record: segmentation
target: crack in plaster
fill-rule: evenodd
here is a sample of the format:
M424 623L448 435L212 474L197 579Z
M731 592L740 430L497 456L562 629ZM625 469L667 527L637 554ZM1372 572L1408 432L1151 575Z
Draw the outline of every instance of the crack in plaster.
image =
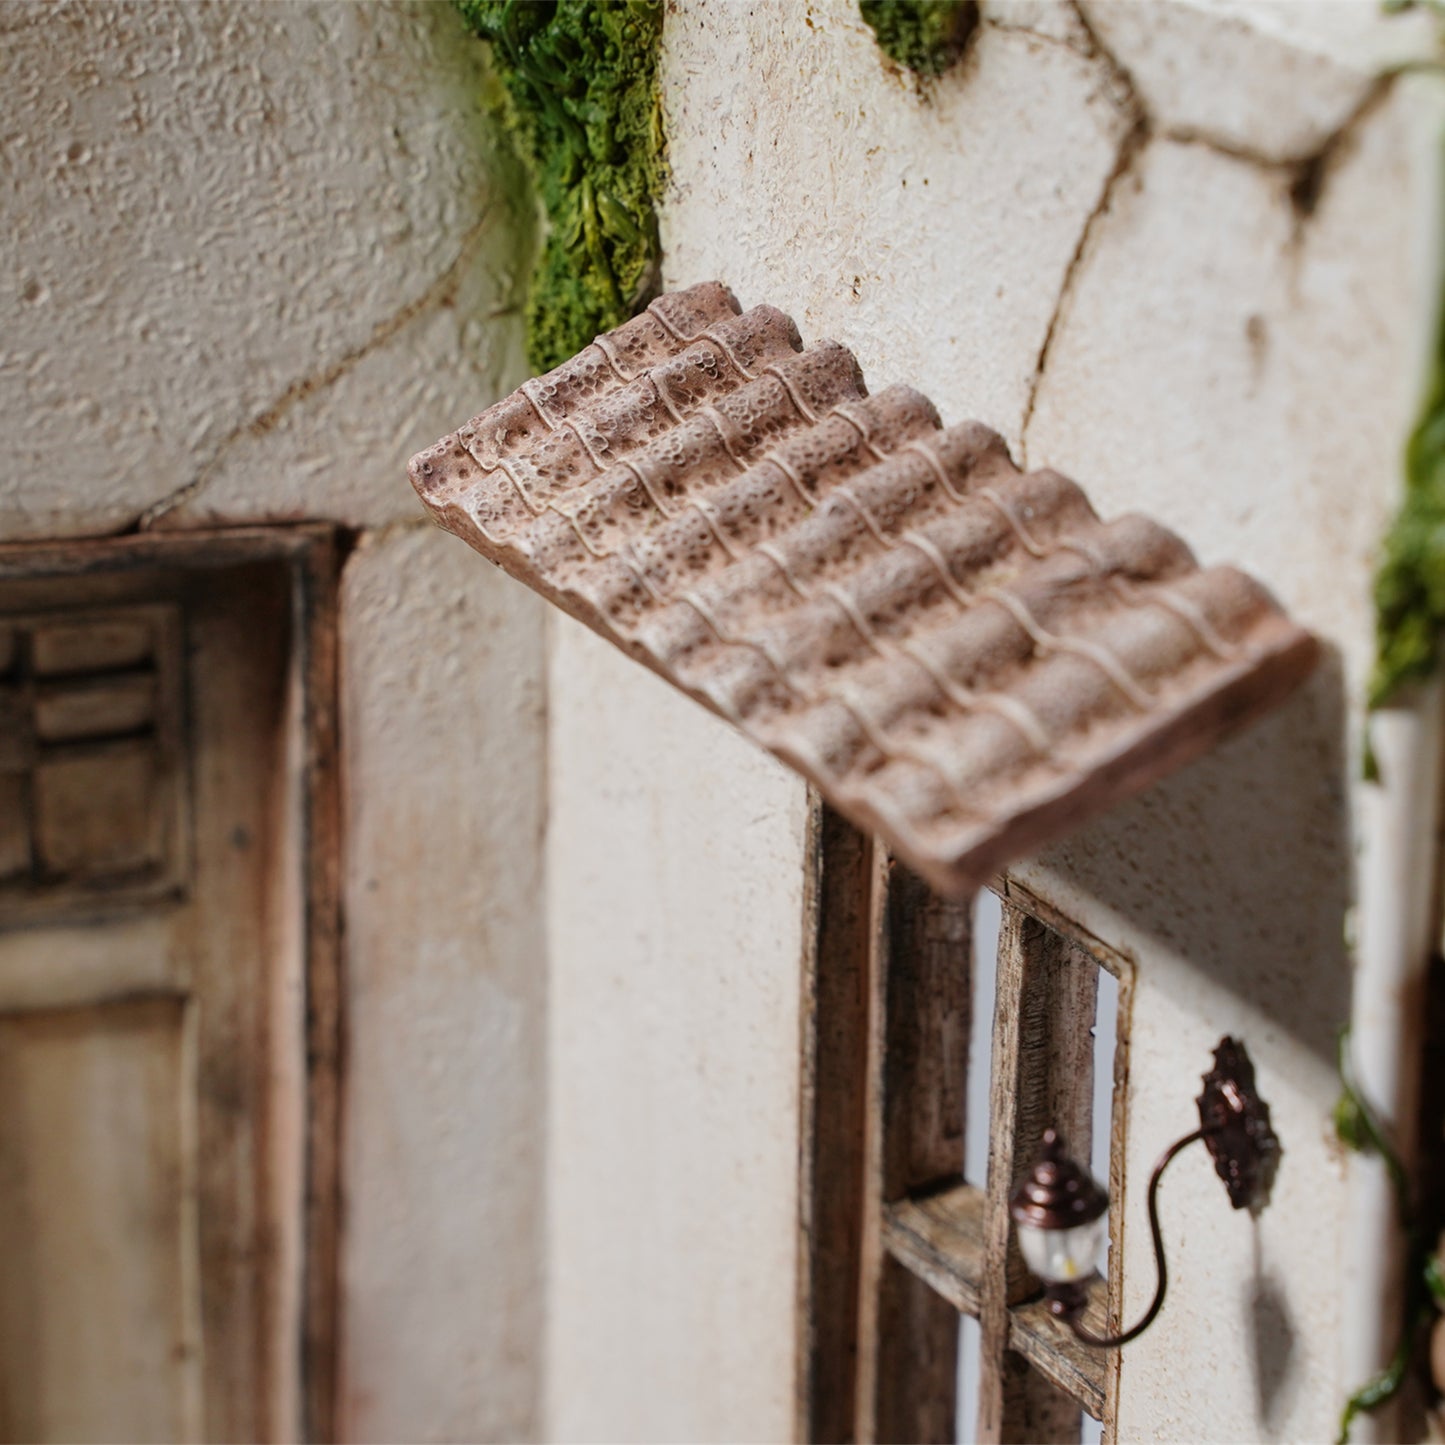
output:
M1356 103L1313 153L1284 164L1297 172L1288 192L1297 217L1297 237L1304 223L1314 212L1322 196L1331 172L1347 152L1356 132L1385 103L1402 71L1391 70L1380 73L1362 93Z
M1115 93L1114 102L1126 124L1110 173L1106 178L1093 208L1085 219L1068 262L1046 328L1032 376L1019 429L1020 466L1027 466L1028 433L1054 341L1067 302L1073 291L1095 229L1109 209L1117 187L1128 174L1148 140L1153 123L1127 68L1100 39L1080 0L1071 0L1071 8L1089 42L1089 58L1103 62Z
M1070 38L1038 30L1029 26L1012 24L986 17L980 23L985 27L1002 34L1017 35L1033 39L1045 44L1064 49L1078 57L1091 60L1097 57L1089 48L1078 44Z
M1020 466L1028 466L1028 433L1062 316L1075 289L1097 226L1109 210L1116 190L1152 139L1204 148L1229 159L1290 180L1285 190L1295 214L1294 242L1298 244L1323 195L1330 176L1348 150L1357 130L1380 108L1407 67L1397 67L1378 74L1334 128L1307 154L1279 158L1191 127L1158 127L1125 65L1103 41L1089 19L1082 0L1071 0L1071 7L1090 43L1087 52L1063 40L1032 31L1027 33L1103 62L1119 97L1116 103L1129 124L1097 201L1081 227L1077 243L1066 269L1039 351L1019 429ZM1022 31L1025 27L1011 27L992 22L996 29Z
M274 428L293 407L334 385L368 356L397 336L409 323L426 314L454 303L468 264L474 259L493 215L487 208L462 235L455 257L425 289L378 323L365 340L316 373L296 379L254 416L236 426L221 439L210 457L192 479L144 509L133 522L118 530L117 536L154 529L161 519L200 496L219 471L232 449L245 438L262 436ZM487 312L487 320L519 310L517 302Z
M1245 165L1290 179L1286 190L1296 215L1296 241L1321 199L1330 171L1336 166L1358 130L1383 104L1403 70L1393 69L1376 76L1337 125L1312 150L1295 156L1272 156L1254 148L1224 139L1206 130L1184 126L1160 128L1157 132L1158 139L1183 146L1198 146Z

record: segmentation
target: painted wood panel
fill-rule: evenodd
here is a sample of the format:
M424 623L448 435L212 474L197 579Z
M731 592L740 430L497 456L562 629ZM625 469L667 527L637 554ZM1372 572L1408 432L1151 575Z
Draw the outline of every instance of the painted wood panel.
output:
M202 1395L195 1186L194 1027L186 1003L175 996L0 1017L0 1318L0 1430L6 1439L142 1442L199 1437Z

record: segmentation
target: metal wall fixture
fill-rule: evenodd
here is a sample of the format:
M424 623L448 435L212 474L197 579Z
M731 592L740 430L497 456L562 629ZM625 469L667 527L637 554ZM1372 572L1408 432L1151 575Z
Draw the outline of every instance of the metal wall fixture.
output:
M1137 1323L1118 1334L1097 1336L1082 1323L1106 1229L1108 1195L1068 1153L1064 1142L1053 1128L1045 1130L1039 1159L1011 1197L1010 1210L1024 1262L1041 1279L1050 1312L1064 1321L1084 1344L1109 1349L1129 1343L1150 1327L1164 1304L1168 1275L1158 1208L1158 1192L1165 1169L1186 1147L1203 1140L1234 1208L1257 1212L1265 1204L1281 1150L1265 1104L1256 1091L1253 1065L1242 1043L1225 1036L1215 1050L1215 1066L1203 1077L1203 1090L1197 1099L1200 1127L1169 1145L1156 1162L1148 1184L1147 1205L1157 1270L1157 1288L1151 1304Z

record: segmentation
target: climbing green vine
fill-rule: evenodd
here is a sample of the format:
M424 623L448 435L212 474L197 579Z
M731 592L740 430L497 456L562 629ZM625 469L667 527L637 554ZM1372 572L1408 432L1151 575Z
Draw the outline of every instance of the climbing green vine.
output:
M664 139L655 77L663 14L662 0L454 0L463 16L480 37L490 42L506 93L506 121L531 172L547 217L547 233L532 276L527 305L528 358L535 370L546 371L582 349L599 333L622 323L657 292L660 253L656 209L665 178Z
M1335 1132L1342 1143L1355 1151L1380 1157L1390 1179L1398 1220L1407 1237L1407 1257L1401 1330L1395 1350L1387 1366L1351 1394L1342 1410L1336 1445L1348 1445L1353 1424L1360 1414L1372 1412L1394 1397L1401 1389L1435 1311L1445 1309L1445 1277L1439 1257L1432 1251L1412 1200L1406 1170L1385 1129L1354 1079L1349 1057L1349 1030L1344 1028L1339 1034L1337 1061L1342 1090L1334 1111Z
M1407 443L1404 459L1405 498L1384 542L1384 554L1375 582L1376 630L1376 660L1369 691L1370 707L1385 705L1408 682L1428 676L1437 666L1441 631L1445 626L1445 310L1443 306L1436 333L1431 377L1421 412ZM1436 0L1385 0L1383 7L1388 14L1424 8L1435 15L1439 25L1437 44L1445 55L1445 7ZM1436 68L1428 61L1404 68Z
M1386 537L1384 556L1376 577L1377 655L1369 696L1371 707L1387 703L1404 683L1430 674L1438 659L1440 630L1445 626L1445 318L1439 324L1428 394L1421 415L1406 445L1404 464L1406 491L1404 501Z
M860 0L859 9L864 20L873 28L879 47L897 64L924 76L937 76L960 57L979 20L978 0Z

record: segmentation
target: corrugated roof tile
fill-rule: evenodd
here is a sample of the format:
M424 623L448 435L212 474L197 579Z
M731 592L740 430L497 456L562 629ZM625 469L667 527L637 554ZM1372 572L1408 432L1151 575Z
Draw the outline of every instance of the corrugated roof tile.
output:
M1315 666L1318 645L1247 575L1229 567L1200 568L1180 538L1142 515L1101 522L1078 485L1051 470L1020 473L997 434L974 422L944 429L931 402L906 386L869 396L852 353L830 341L804 348L792 320L768 305L742 312L725 286L708 283L672 294L413 458L409 474L439 524L729 720L807 778L848 818L883 835L892 849L944 893L964 894L1006 864L1177 767L1285 698Z

